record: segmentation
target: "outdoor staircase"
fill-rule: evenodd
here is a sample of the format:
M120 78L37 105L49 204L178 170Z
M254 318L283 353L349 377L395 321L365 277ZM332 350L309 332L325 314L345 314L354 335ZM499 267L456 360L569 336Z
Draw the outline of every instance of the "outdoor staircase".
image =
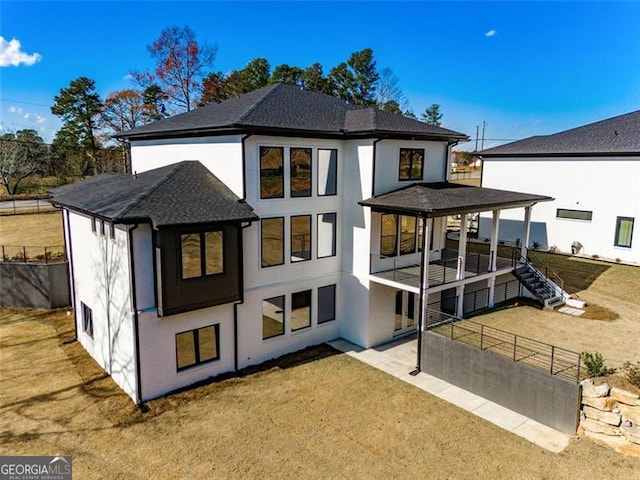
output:
M545 308L554 309L562 307L566 303L567 295L559 286L544 275L538 270L525 258L521 258L513 270L513 274L520 282L536 299L542 303Z

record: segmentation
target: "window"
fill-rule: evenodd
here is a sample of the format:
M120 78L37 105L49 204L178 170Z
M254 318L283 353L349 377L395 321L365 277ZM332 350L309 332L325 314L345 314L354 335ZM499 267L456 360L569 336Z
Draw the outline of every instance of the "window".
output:
M393 214L381 214L381 229L380 250L381 256L395 256L397 251L396 249L397 239L397 216Z
M311 215L304 215L300 216L291 216L291 262L296 262L310 260L311 258Z
M337 189L337 149L318 149L318 196L325 196L336 195Z
M211 231L205 232L182 234L181 239L182 279L196 278L205 275L210 275L223 273L223 231Z
M626 247L630 248L632 245L632 238L634 222L634 218L628 217L617 217L615 235L615 239L614 246Z
M307 197L311 196L312 175L312 149L308 148L290 148L290 181L291 197Z
M317 224L318 246L317 257L320 258L331 257L336 255L336 213L317 214Z
M209 326L179 333L175 335L177 371L183 370L219 359L219 324Z
M567 209L557 209L556 217L560 219L572 219L577 220L592 221L592 211L573 210Z
M262 305L263 340L284 334L284 321L285 299L284 295L263 300Z
M319 324L335 320L335 307L336 289L336 285L329 285L318 288L318 324Z
M416 249L416 224L417 218L415 217L401 215L400 218L400 255L415 253Z
M311 290L305 290L307 291L296 292L292 294L291 317L291 330L294 331L309 327L311 326Z
M283 167L284 149L281 147L260 147L260 198L264 199L275 198L284 198L284 184Z
M424 149L417 149L401 148L399 157L399 180L422 180L423 174L424 153Z
M93 325L92 310L81 301L82 319L83 330L89 337L93 338Z
M276 218L270 218L261 220L261 253L262 259L261 261L262 267L266 267L284 264L284 217L278 217Z

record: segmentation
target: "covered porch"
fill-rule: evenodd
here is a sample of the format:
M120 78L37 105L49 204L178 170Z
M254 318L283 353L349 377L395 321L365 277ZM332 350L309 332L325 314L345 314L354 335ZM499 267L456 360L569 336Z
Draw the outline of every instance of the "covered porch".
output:
M372 217L370 265L370 281L417 294L420 298L418 322L420 326L426 310L428 294L454 289L456 301L455 314L462 317L464 313L465 285L475 281L486 280L488 287L488 307L494 306L496 277L512 271L520 256L525 255L529 240L531 209L537 202L554 200L546 196L453 184L448 182L416 184L362 201L361 206L370 207ZM524 220L521 246L507 257L498 248L498 229L501 210L522 208ZM489 242L470 252L467 247L469 218L472 213L492 211L492 230ZM452 249L446 243L446 218L451 215L460 215L460 231L457 247Z

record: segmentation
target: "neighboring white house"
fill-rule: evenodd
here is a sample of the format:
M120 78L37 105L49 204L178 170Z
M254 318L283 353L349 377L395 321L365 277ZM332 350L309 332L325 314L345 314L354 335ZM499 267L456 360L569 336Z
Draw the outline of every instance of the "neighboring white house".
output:
M519 285L512 275L512 259L498 257L497 234L499 212L516 209L526 221L535 203L552 199L544 196L448 184L450 148L466 135L378 110L351 105L332 97L286 85L276 85L132 130L120 136L130 142L133 174L104 175L55 190L53 201L63 208L78 340L137 403L225 372L238 369L339 337L369 348L415 330L428 321L427 309L462 314L518 295ZM493 234L484 254L466 252L466 217L480 211L494 212ZM463 222L457 247L446 246L447 215L461 215Z
M635 222L640 216L640 111L630 113L551 135L532 137L479 152L484 161L482 186L535 192L555 197L555 201L540 205L532 214L530 239L528 246L555 247L561 251L572 252L572 245L582 246L579 253L631 262L640 263L640 240ZM522 219L510 212L506 212L500 218L500 239L513 241L521 237ZM480 220L479 235L489 237L491 230L491 218L483 214Z

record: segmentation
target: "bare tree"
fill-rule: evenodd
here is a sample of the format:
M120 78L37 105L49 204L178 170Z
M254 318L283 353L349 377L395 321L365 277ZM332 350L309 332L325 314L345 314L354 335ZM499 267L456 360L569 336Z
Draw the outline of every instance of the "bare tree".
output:
M47 148L42 139L35 130L22 130L15 133L9 133L5 134L0 137L0 180L4 186L8 194L13 195L17 193L20 183L28 176L44 171L47 166Z

